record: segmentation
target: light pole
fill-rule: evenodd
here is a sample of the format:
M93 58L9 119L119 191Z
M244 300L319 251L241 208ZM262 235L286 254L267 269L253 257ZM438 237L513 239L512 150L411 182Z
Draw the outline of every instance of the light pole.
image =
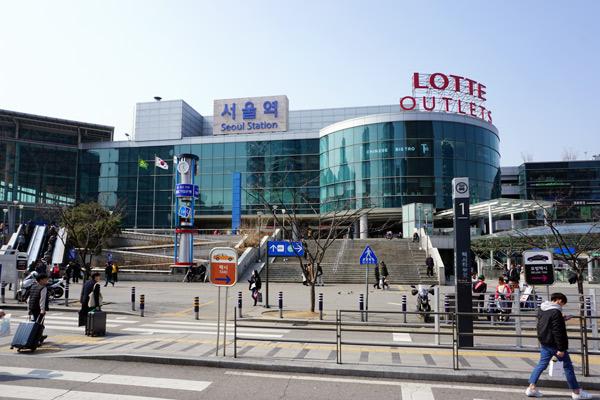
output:
M285 215L286 211L287 210L283 209L280 211L282 212L283 228L283 240L285 240L286 233L285 228Z
M276 233L276 211L278 207L277 205L273 205L272 208L273 206L273 236L275 240L277 240Z
M428 226L427 222L428 220L428 216L429 210L425 210L424 213L425 226L425 230L426 234L427 242L425 245L426 249L426 258L430 257L429 256L428 252L429 242L430 239L429 238Z
M421 243L421 237L420 227L421 223L422 203L417 203L418 213L419 213L418 218L418 227L417 232L419 239L418 241L419 245L419 250L422 250Z
M23 222L22 215L23 210L24 206L23 204L20 204L19 207L20 210L19 223L22 223Z
M258 220L258 242L259 260L258 260L260 263L261 259L261 218L263 214L263 212L259 211L257 212Z
M2 241L2 245L4 245L6 240L5 239L7 230L6 229L6 216L8 212L8 208L4 208L3 210L4 216L2 228L2 236L3 240Z

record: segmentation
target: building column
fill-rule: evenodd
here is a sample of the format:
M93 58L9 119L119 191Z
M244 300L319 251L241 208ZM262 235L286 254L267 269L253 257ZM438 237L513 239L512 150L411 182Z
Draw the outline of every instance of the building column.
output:
M368 237L368 219L366 214L360 216L360 239L367 239Z
M493 218L491 205L488 205L489 223L489 234L493 234Z
M354 229L354 231L353 235L351 239L353 239L359 235L361 230L360 229L360 224L358 220L356 221L355 221L353 225Z

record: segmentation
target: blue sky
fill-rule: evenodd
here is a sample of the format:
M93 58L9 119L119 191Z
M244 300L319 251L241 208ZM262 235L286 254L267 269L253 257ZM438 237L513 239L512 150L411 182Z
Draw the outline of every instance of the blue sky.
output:
M494 124L500 130L502 166L519 165L525 152L532 155L534 161L561 160L566 148L584 159L600 153L600 131L598 122L600 83L598 76L600 29L596 19L600 11L600 1L327 1L278 2L272 1L106 1L99 2L77 1L4 1L0 7L3 17L0 26L0 108L10 110L115 126L115 137L120 140L132 129L134 104L154 98L183 99L203 115L211 115L214 99L287 94L292 110L319 108L397 104L400 98L411 93L412 72L458 74L487 85L487 108L491 110Z

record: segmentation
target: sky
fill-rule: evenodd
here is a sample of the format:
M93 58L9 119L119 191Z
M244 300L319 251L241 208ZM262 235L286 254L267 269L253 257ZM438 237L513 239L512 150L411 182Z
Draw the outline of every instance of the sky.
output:
M2 1L0 7L3 17L0 26L0 109L114 126L116 140L126 140L124 133L132 133L135 104L159 96L166 100L183 99L202 115L212 116L214 99L288 95L291 110L398 104L400 98L412 93L411 79L413 72L455 74L472 79L487 86L487 106L500 133L501 166L517 166L528 156L534 161L561 161L566 151L584 160L600 153L600 130L595 113L599 111L600 13L600 1L512 1L417 0L376 1L249 1L105 0L100 2L82 1Z

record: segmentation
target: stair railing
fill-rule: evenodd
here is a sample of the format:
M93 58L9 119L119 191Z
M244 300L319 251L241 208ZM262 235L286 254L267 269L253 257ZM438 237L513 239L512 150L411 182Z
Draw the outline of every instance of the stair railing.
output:
M333 268L333 272L336 273L344 251L348 242L349 238L349 234L348 236L347 234L342 244L334 262Z

